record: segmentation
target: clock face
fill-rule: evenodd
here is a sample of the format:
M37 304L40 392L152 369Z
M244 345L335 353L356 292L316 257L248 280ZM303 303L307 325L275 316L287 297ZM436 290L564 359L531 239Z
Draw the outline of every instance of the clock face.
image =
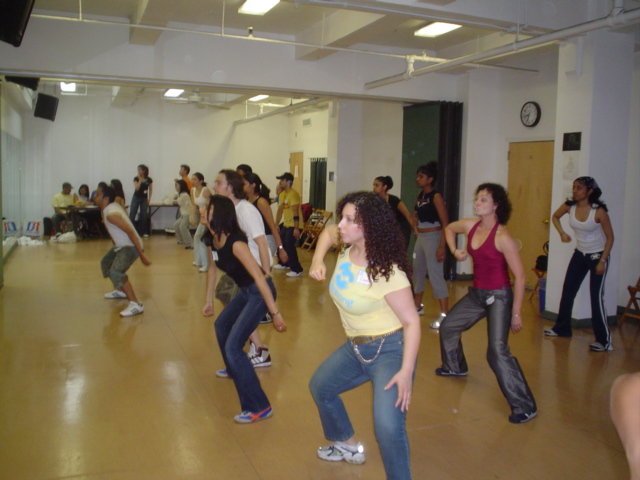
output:
M535 102L526 102L523 106L520 113L521 121L524 125L528 127L532 127L536 126L539 122L541 117L541 110L539 105Z

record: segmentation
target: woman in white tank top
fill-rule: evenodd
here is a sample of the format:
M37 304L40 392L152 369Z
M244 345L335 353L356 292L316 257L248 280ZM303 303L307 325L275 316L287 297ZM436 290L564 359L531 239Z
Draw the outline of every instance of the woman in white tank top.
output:
M590 272L590 289L593 331L597 340L589 346L592 351L600 352L613 350L604 301L604 287L611 249L615 240L606 205L600 199L602 192L595 180L591 177L579 177L574 181L572 198L561 205L552 216L553 223L564 243L570 242L571 238L563 229L560 220L565 214L569 213L569 226L574 230L576 238L576 248L567 268L558 315L555 326L545 331L547 337L572 337L571 318L575 297L586 275Z
M191 178L193 186L191 190L192 203L195 207L192 216L192 225L198 225L194 237L194 260L193 265L199 267L199 271L203 273L208 271L209 261L206 247L202 241L202 238L206 231L206 226L200 223L200 211L205 208L211 195L211 192L204 181L204 177L202 173L196 171Z

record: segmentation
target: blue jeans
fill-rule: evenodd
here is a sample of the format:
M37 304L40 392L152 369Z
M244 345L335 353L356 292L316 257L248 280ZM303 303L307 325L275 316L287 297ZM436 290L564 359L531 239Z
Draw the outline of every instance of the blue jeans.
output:
M146 197L142 198L133 196L131 200L129 214L131 222L136 226L139 235L148 234L148 203ZM139 209L139 219L136 225L135 219Z
M239 292L221 312L214 323L216 335L222 356L228 373L235 383L241 406L241 411L260 412L271 405L263 390L253 367L243 348L252 332L257 328L268 309L255 283L247 287L242 287ZM267 281L275 300L276 290L270 277Z
M406 428L406 413L395 407L398 393L396 385L385 392L384 387L401 368L404 348L403 332L401 331L366 345L357 345L362 358L369 360L375 357L382 342L384 342L377 358L370 363L365 363L358 357L350 340L337 349L322 363L313 376L310 383L310 389L318 408L325 436L330 441L346 441L354 435L354 431L342 400L339 395L371 380L373 389L373 411L375 431L385 468L387 479L411 479L409 443Z

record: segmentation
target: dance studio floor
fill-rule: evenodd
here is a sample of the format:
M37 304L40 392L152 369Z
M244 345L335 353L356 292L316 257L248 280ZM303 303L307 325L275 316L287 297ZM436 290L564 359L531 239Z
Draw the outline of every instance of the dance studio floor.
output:
M129 319L118 317L127 301L103 299L112 286L100 276L99 261L111 244L105 240L17 248L6 265L0 297L0 480L127 480L212 479L267 480L384 479L384 471L373 432L370 387L366 385L344 395L359 440L363 442L368 460L361 466L320 461L314 451L326 442L307 384L317 365L345 339L336 310L327 292L327 283L317 283L307 276L311 253L301 252L305 276L289 279L280 271L274 272L279 307L290 330L278 334L271 325L260 326L260 333L272 352L273 366L259 370L259 377L275 411L271 419L244 426L232 421L240 408L232 381L214 376L223 366L214 336L213 319L201 316L206 278L192 265L193 253L176 245L174 238L156 235L146 241L146 250L153 263L149 268L136 261L129 275L146 312ZM412 471L414 480L528 480L629 479L625 457L608 413L609 389L617 375L640 369L640 325L631 321L613 329L614 352L593 354L587 347L593 340L590 330L577 331L572 339L543 339L543 329L552 325L538 316L535 303L525 302L523 332L510 338L511 349L520 362L538 402L539 417L524 425L509 424L509 410L485 358L486 332L483 321L463 336L470 372L467 378L444 378L433 375L439 363L438 333L427 326L438 312L434 301L427 301L413 398L407 424L412 450ZM469 282L450 283L451 301L459 299ZM328 266L333 267L334 256L328 255Z

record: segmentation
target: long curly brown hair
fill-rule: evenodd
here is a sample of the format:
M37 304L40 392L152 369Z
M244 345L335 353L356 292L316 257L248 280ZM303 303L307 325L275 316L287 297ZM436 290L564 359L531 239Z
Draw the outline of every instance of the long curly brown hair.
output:
M367 270L370 281L376 281L382 276L388 281L393 272L393 265L396 264L410 279L412 274L411 266L406 253L405 241L391 206L381 197L372 192L358 191L346 195L339 201L336 209L338 218L342 219L342 211L347 204L354 204L356 211L354 223L362 227L364 237L366 254L369 263ZM340 248L344 250L345 244Z

